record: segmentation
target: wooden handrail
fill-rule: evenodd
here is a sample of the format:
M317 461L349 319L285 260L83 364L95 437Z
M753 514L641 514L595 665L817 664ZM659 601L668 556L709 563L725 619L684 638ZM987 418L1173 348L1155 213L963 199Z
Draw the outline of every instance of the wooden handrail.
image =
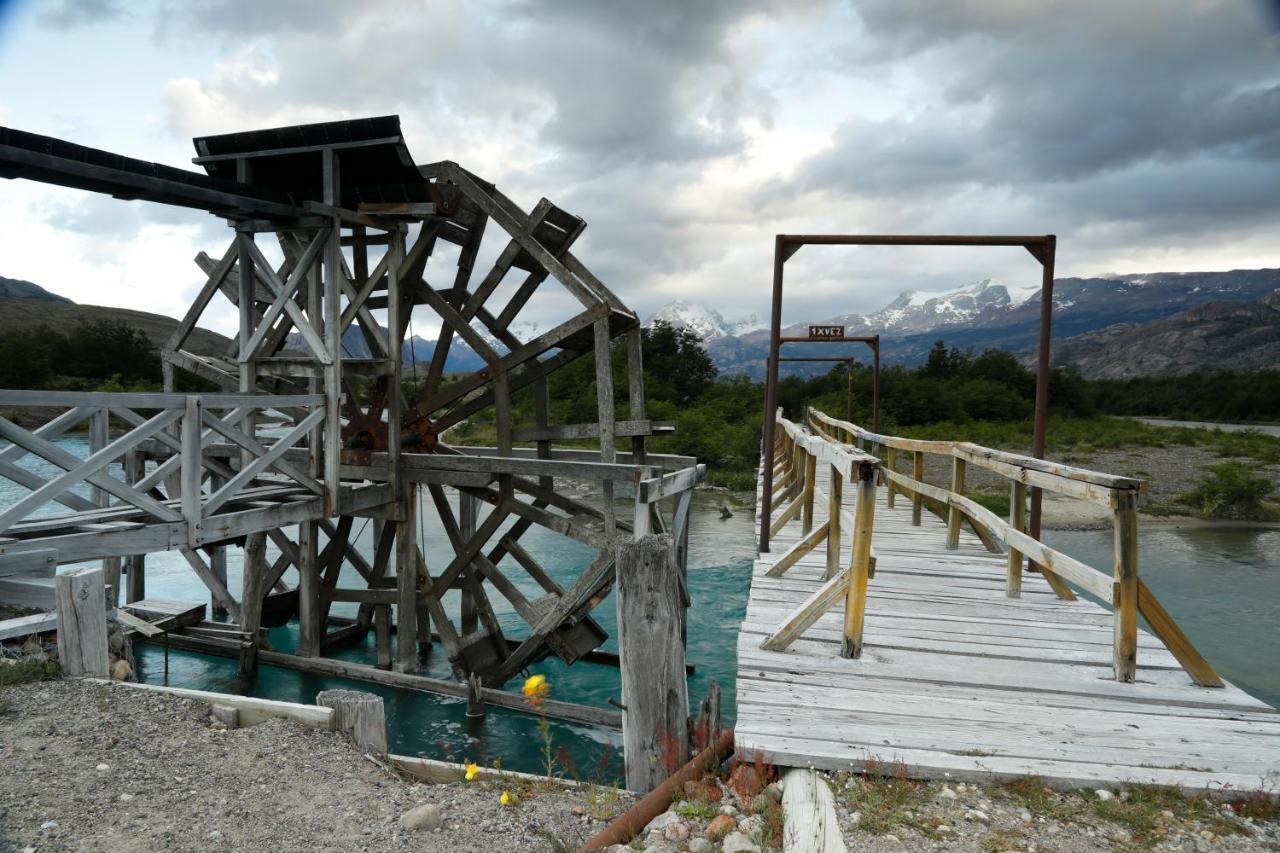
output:
M1114 670L1117 680L1131 682L1136 678L1137 616L1143 614L1151 628L1198 685L1221 688L1224 682L1193 646L1138 576L1137 502L1146 485L1142 480L1098 472L989 448L967 442L924 441L877 434L809 408L807 422L823 440L845 446L867 441L885 448L889 464L882 470L888 488L887 503L893 508L895 491L912 498L913 522L919 526L921 509L927 506L948 521L946 548L958 548L960 520L967 521L991 551L1008 551L1007 595L1010 599L1020 597L1024 557L1037 565L1060 598L1074 599L1069 582L1110 604L1115 615ZM1114 571L1111 576L1050 547L1029 535L1025 529L1025 504L1030 486L1107 507L1111 510L1115 545ZM984 468L1011 481L1011 518L1003 519L965 495L966 471L968 465ZM952 459L952 481L949 488L926 483L923 479L923 455L945 455ZM910 476L895 469L897 450L913 453L913 471Z
M868 582L874 571L875 556L872 542L876 484L881 461L872 454L846 447L810 433L778 415L775 436L779 497L790 500L768 529L774 534L796 517L801 518L802 538L777 560L767 573L774 578L782 575L806 554L825 541L826 557L825 582L796 610L788 615L760 647L772 650L784 650L830 608L843 599L845 603L842 656L855 659L861 655ZM855 510L851 515L842 506L843 483L847 480L856 488ZM831 483L826 493L816 486L818 465L828 465ZM849 566L840 569L842 537L847 529L850 545ZM820 497L827 507L827 520L814 527L815 502Z

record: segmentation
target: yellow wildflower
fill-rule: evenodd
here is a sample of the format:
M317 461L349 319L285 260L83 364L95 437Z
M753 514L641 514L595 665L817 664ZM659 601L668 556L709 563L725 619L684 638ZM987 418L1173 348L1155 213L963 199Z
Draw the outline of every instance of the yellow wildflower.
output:
M474 780L478 774L478 765L468 761L465 765L465 780L469 782Z
M536 674L529 677L525 682L522 688L522 694L531 700L539 700L546 696L550 691L550 685L545 676L540 674Z
M501 795L500 802L503 806L508 806L512 804L513 798L509 791L504 790Z

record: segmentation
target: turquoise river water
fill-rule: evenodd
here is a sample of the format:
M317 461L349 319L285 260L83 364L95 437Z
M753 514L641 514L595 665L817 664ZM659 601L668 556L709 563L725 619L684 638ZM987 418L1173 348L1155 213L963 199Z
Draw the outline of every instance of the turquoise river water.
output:
M1269 703L1280 702L1280 530L1227 527L1170 527L1150 525L1140 533L1141 574L1194 642L1225 677ZM543 741L536 718L492 708L483 720L467 720L461 700L301 673L264 665L253 681L236 681L234 660L171 650L168 654L168 684L309 703L322 688L347 686L379 693L386 701L390 746L394 752L455 760L500 761L506 769L543 771ZM692 704L705 695L713 678L723 687L725 716L733 719L736 630L744 612L754 548L752 515L746 507L729 520L719 518L719 494L700 494L695 498L690 539L689 584L692 606L688 621L688 661L697 668L688 685ZM609 781L620 774L620 733L590 727L551 723L559 773ZM585 662L569 667L550 657L531 669L548 677L555 698L602 707L621 697L617 668ZM558 581L568 585L593 555L587 548L536 526L521 541ZM208 601L207 591L176 553L148 556L147 596ZM1101 531L1052 531L1046 536L1051 545L1109 572L1111 534ZM421 537L429 566L437 571L447 558L448 543L432 512L426 512ZM150 644L138 648L139 679L152 683L165 682L165 653L161 646ZM289 652L296 646L296 628L291 625L270 631L271 646ZM500 620L516 637L524 633L523 622L495 595ZM424 664L424 675L451 677L443 653L437 648ZM616 620L612 596L593 613L612 638ZM338 653L345 659L374 662L372 635L365 644ZM228 548L229 588L240 590L240 551ZM25 491L8 483L0 486L0 508L10 504ZM512 574L524 591L537 595L540 590L517 569ZM371 552L371 529L358 527L358 548ZM84 442L73 438L58 442L77 455L84 455ZM355 615L355 604L336 604L335 615ZM613 638L603 648L617 651ZM355 573L344 585L357 586Z

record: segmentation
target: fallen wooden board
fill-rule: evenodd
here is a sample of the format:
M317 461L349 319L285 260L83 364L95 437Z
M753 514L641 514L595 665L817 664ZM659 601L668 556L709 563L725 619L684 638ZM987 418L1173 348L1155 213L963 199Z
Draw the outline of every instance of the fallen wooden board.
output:
M334 709L318 706L208 691L131 682L112 681L105 679L88 679L101 683L126 688L162 693L224 706L237 708L240 726L250 726L271 718L289 719L309 727L327 730L333 730Z

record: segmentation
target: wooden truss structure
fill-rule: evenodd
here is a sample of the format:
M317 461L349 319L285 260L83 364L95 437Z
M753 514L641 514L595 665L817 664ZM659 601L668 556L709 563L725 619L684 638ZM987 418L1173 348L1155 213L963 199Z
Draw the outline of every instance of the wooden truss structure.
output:
M55 550L57 563L105 558L108 578L129 602L145 597L145 554L178 549L234 625L208 623L189 638L194 648L230 642L247 673L255 668L263 627L297 615L301 632L296 655L272 654L302 662L375 633L380 664L413 674L436 636L456 673L496 687L548 653L571 663L593 653L607 637L590 615L612 586L617 542L659 530L672 533L681 572L692 492L704 469L691 458L648 453L644 438L663 427L646 419L639 320L571 251L586 223L543 198L527 213L497 188L452 162L413 166L394 116L196 139L203 176L0 127L0 174L211 211L234 229L221 253L196 257L206 283L162 351L166 391L152 394L78 394L0 390L0 407L53 413L36 429L0 417L0 474L31 492L0 514L0 562L30 552ZM547 386L556 369L593 355L598 419L589 423L556 423ZM520 541L535 526L590 546L597 554L572 584L559 583ZM563 287L577 307L571 316L541 335L519 337L521 313L546 285ZM229 302L239 314L239 334L223 354L196 354L188 344L194 329ZM439 331L430 360L408 378L403 358L414 314ZM455 447L447 431L492 410L494 447ZM444 554L423 551L419 527L427 511L437 515L450 543ZM55 439L89 423L92 439L86 458L70 454ZM244 588L227 588L226 548L245 548ZM618 418L611 360L626 354L626 417ZM460 376L446 371L460 340L485 367ZM494 598L505 598L525 626L518 634L500 624ZM177 393L181 373L195 374L221 390L208 393ZM373 519L373 553L357 549L354 521ZM515 423L513 397L533 395L534 423ZM599 498L588 502L570 496L563 484L588 482ZM359 603L355 620L330 615L336 602ZM57 473L42 477L24 456ZM405 398L408 379L419 388L415 401Z

